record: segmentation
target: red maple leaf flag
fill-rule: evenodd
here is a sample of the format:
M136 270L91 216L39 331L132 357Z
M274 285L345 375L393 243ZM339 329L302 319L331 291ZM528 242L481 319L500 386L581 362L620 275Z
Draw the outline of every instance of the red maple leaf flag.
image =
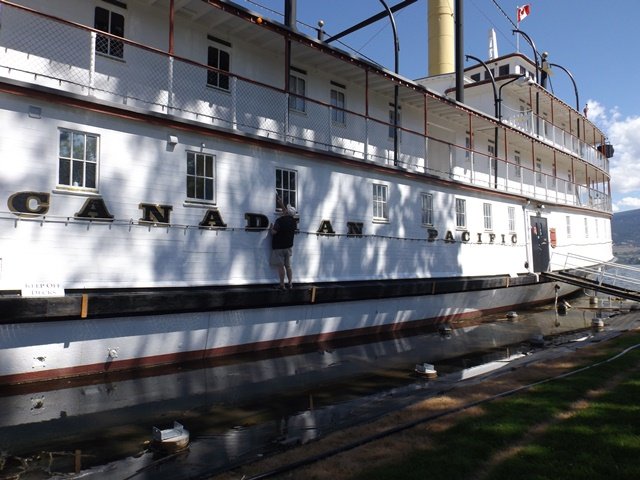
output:
M529 4L519 7L517 7L517 20L518 24L520 22L530 14L530 5Z

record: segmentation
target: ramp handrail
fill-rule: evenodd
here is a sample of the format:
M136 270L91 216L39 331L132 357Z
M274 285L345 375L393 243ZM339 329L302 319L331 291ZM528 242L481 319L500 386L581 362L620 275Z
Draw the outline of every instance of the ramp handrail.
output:
M565 270L571 270L585 273L596 277L599 285L605 284L621 287L621 283L627 284L626 289L631 285L633 290L640 291L640 268L609 261L608 262L579 255L568 253L563 253L553 252L549 265L550 271ZM612 273L610 269L616 269Z

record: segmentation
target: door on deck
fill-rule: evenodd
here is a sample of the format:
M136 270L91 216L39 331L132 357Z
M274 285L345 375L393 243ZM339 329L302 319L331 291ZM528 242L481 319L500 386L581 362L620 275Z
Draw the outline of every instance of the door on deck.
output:
M539 216L530 216L531 224L532 253L533 267L533 272L544 272L548 270L550 258L548 234L547 219Z

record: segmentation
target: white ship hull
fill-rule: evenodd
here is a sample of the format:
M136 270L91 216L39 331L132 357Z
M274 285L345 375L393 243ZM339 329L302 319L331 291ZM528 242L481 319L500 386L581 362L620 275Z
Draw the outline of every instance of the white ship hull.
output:
M540 100L532 106L534 87L515 82L532 63L520 55L503 57L504 106L528 106L516 116L493 119L489 85L470 84L466 106L428 89L437 83L409 81L227 1L184 0L171 15L168 2L116 1L98 5L69 0L58 12L50 1L32 0L10 3L0 0L0 121L7 126L0 135L0 384L33 381L152 365L412 327L549 301L572 290L538 278L538 272L567 269L567 255L579 255L571 268L611 261L610 196L604 134L592 124L576 112L540 87ZM298 226L293 255L294 291L276 292L277 272L269 263L271 244L268 225L277 217L275 191L298 209ZM388 109L397 84L402 111ZM169 53L158 32L176 43ZM129 35L128 24L140 27Z

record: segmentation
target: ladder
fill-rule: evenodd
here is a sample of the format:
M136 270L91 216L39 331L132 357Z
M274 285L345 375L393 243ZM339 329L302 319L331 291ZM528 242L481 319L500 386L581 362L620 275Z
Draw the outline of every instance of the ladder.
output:
M562 282L597 291L629 300L640 302L640 268L613 262L604 262L583 256L571 254L559 254L554 252L549 265L551 270L540 274L549 279Z

